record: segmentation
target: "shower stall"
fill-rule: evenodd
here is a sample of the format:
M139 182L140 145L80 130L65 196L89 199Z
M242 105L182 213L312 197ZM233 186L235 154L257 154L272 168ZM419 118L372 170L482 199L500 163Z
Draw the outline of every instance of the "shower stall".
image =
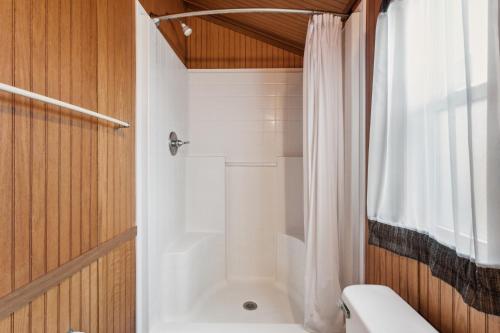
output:
M303 332L304 265L305 251L304 238L302 172L302 71L295 69L275 69L187 70L160 33L150 18L138 2L136 15L137 45L137 153L137 210L138 238L137 253L137 324L138 332ZM190 142L179 147L175 155L171 154L170 132L175 132L179 140Z

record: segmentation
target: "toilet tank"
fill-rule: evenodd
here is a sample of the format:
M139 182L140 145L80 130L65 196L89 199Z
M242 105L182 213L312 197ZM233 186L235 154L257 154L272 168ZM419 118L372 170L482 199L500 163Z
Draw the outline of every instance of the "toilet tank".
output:
M385 286L379 285L353 285L344 289L342 295L342 301L345 307L346 317L346 332L349 333L399 333L403 332L408 333L415 333L438 332L417 312L396 293L391 289Z

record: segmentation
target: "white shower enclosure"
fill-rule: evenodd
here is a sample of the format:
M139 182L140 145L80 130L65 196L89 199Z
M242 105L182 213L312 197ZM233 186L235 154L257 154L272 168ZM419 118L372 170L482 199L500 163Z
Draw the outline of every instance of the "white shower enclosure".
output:
M304 269L302 165L302 71L293 69L243 70L187 70L175 54L139 3L137 2L137 112L136 125L137 187L137 332L240 332L285 333L302 332ZM180 139L191 141L172 156L169 150L169 134L174 130ZM249 301L256 303L256 310L244 309L244 303Z

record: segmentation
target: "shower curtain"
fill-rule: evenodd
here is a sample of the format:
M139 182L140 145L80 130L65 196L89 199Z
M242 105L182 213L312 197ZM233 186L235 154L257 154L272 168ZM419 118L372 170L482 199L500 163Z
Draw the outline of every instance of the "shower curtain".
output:
M311 16L307 34L304 58L303 102L304 168L304 206L306 253L305 294L305 327L309 332L324 333L343 332L343 316L337 305L341 292L339 273L340 268L339 251L339 225L343 219L344 166L343 91L342 60L342 24L340 18L329 14Z

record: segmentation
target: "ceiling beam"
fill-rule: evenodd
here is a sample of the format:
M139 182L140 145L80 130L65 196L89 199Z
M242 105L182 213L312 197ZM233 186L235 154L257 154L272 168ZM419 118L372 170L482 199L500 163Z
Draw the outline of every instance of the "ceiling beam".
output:
M222 15L216 15L212 16L201 17L206 20L225 27L253 38L280 48L301 56L303 55L304 49L303 45L298 44L288 40L279 37L273 34L270 34L237 21ZM203 6L200 6L188 0L184 0L187 9L194 11L206 10L210 9Z

